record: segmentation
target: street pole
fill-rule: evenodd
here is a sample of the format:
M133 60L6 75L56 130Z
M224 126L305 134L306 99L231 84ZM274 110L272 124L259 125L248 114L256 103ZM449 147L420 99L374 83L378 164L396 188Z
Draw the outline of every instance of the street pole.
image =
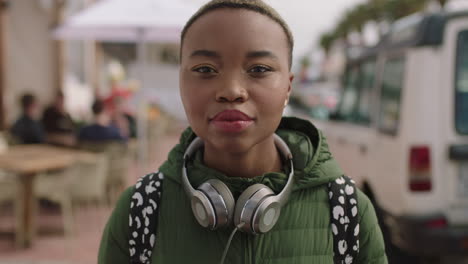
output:
M138 171L139 175L143 175L147 169L146 164L148 160L148 101L145 97L146 81L146 55L145 34L145 30L142 28L138 29L137 54L137 65L138 73L140 81L140 86L137 92L137 132L138 144L137 142L138 150Z

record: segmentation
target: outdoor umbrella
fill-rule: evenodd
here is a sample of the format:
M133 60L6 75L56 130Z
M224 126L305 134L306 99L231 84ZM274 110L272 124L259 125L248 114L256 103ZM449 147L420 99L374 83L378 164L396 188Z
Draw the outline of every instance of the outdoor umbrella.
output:
M66 20L58 29L54 30L54 36L61 39L74 39L78 40L85 39L100 41L115 42L178 42L181 29L190 16L196 11L195 7L187 1L175 0L101 0Z
M150 42L167 43L178 43L180 40L180 33L185 23L196 10L195 6L186 1L178 0L102 0L65 20L63 24L53 31L53 36L58 39L79 40L92 40L100 42L130 42L137 43L137 63L140 74L141 88L137 95L140 106L137 118L138 130L138 149L140 161L146 160L147 150L147 124L146 99L143 95L147 84L144 79L145 63L145 47L144 43Z

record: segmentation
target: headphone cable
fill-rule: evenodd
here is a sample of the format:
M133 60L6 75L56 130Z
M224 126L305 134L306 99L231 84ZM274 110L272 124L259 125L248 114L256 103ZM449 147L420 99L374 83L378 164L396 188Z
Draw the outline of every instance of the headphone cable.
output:
M227 253L229 249L230 245L235 234L239 229L243 227L245 223L241 222L243 223L241 223L235 227L229 238L225 248L223 252L223 254L221 259L220 264L223 264L227 255Z

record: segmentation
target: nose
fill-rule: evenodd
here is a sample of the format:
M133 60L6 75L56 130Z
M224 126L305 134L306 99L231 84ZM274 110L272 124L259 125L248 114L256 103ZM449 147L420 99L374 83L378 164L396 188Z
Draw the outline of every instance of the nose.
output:
M219 88L216 94L216 101L219 102L237 102L239 103L244 102L248 100L248 93L244 85L241 81L232 79L229 79L222 83L221 83Z

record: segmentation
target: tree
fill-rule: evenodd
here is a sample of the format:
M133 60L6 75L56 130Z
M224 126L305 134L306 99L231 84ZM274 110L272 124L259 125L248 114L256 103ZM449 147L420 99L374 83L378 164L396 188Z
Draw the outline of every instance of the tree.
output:
M301 82L306 82L309 80L308 71L311 64L310 58L307 56L303 56L300 61L301 67L300 74L299 78Z
M350 21L351 20L350 13L349 11L346 15L341 18L337 24L334 30L331 34L335 36L335 40L341 39L344 40L346 46L348 43L348 36L352 29Z
M336 40L334 35L332 33L328 32L324 33L323 33L320 38L320 45L324 52L325 52L325 56L329 56L329 52L335 40Z
M437 2L441 5L439 6L444 7L446 5L449 0L437 0Z
M363 34L363 30L366 24L370 22L372 19L370 12L370 9L368 4L361 4L359 5L358 5L349 12L347 20L350 24L350 28L352 32L357 32L359 35L360 43L361 45L365 45L364 35Z
M386 18L387 16L390 21L393 21L420 11L424 9L429 1L427 0L390 0L386 2L385 8Z
M348 16L347 20L350 24L351 29L361 33L366 23L367 23L372 19L370 13L370 9L368 4L360 4L351 10L347 15Z
M398 19L420 11L424 9L430 0L367 0L367 2L356 6L345 13L338 22L333 30L322 35L320 39L320 45L327 55L333 43L333 42L339 39L343 39L346 46L348 45L348 35L352 32L358 32L361 36L361 44L363 38L362 33L363 27L370 22L374 22L378 25L382 24L383 22L390 23ZM447 0L436 0L443 6L449 1ZM379 33L381 37L383 34L382 28L379 27Z
M374 22L378 25L379 25L383 22L388 20L386 12L385 13L386 0L369 0L368 3L369 17L370 21ZM378 26L379 35L381 38L384 34L384 32L380 26Z

